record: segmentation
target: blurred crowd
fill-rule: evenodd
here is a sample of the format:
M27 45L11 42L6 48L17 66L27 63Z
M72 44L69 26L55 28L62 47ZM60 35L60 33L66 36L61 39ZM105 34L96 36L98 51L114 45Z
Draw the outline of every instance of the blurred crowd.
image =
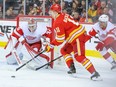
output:
M75 20L76 21L80 22L93 23L97 21L98 17L102 14L106 14L110 17L110 21L116 24L116 0L88 0L87 4L88 4L86 7L86 0L26 0L26 4L25 8L26 7L25 11L27 12L24 12L24 4L24 0L5 0L5 19L15 19L17 16L22 15L41 15L39 16L45 15L49 15L48 12L49 14L49 9L52 4L56 3L60 4L62 8L62 12L67 13L73 16ZM3 18L3 0L0 0L0 18ZM46 14L43 14L43 3L44 5L43 1L45 1L45 8L44 13Z

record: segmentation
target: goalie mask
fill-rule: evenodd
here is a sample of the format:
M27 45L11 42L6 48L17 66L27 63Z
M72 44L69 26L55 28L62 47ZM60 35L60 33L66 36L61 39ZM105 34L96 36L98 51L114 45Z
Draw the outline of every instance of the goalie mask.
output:
M37 22L33 19L32 19L28 21L28 28L30 32L34 32L36 30L37 26Z
M99 20L99 24L100 28L104 29L103 30L107 27L107 23L109 20L109 19L108 15L103 14L103 15L100 16L98 20Z

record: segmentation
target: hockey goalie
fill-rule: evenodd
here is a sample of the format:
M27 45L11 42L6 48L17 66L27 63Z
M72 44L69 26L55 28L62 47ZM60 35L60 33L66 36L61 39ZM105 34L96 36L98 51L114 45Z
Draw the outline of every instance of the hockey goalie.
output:
M89 36L86 36L86 40L90 39L91 38L97 34L98 34L98 39L100 40L97 45L96 48L96 50L98 50L104 58L106 60L112 65L111 70L116 69L116 62L112 57L108 51L108 49L111 49L115 54L116 52L116 29L114 25L109 21L109 19L108 15L103 14L103 15L100 16L98 20L100 22L95 23L93 26L92 30L90 31L89 32Z
M25 58L29 60L29 59L34 57L35 56L40 52L41 52L42 48L43 44L42 46L43 41L47 40L46 39L44 36L45 32L46 34L46 29L38 29L39 24L37 24L36 19L35 21L32 17L28 22L27 25L20 27L16 28L11 35L9 40L5 48L6 50L6 58L7 64L14 65L14 64L18 64L18 65L22 64L22 58ZM33 62L33 66L31 63L31 67L37 66L37 67L46 63L49 62L49 57L45 54L41 54L31 62Z

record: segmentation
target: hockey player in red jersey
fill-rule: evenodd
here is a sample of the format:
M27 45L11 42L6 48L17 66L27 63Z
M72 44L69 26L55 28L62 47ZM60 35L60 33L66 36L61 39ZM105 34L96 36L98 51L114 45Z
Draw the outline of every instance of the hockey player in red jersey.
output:
M55 37L51 43L51 45L58 46L64 42L66 42L66 43L61 49L61 53L63 56L66 62L66 63L70 70L67 72L70 74L76 73L76 68L75 70L73 59L70 53L73 51L74 51L74 56L77 61L83 65L87 71L91 73L91 79L94 80L94 79L99 80L100 76L98 72L95 69L93 65L89 59L85 57L85 40L84 42L85 34L85 27L80 24L77 22L75 22L71 16L67 14L63 13L61 13L61 8L59 4L53 4L50 9L49 13L52 17L54 20L52 29L56 32L54 32ZM48 46L45 48L49 48ZM48 50L49 52L49 49Z
M13 32L10 38L6 47L5 48L7 52L6 53L6 59L8 64L17 64L17 61L19 65L20 63L20 57L18 57L18 53L16 57L16 53L19 51L21 51L21 47L20 45L22 42L22 45L26 48L26 52L28 53L27 55L31 55L29 57L33 58L34 56L38 54L41 50L42 46L41 38L43 38L44 33L45 35L46 30L41 29L43 30L38 29L37 25L38 27L36 20L35 21L32 17L28 22L26 26L26 23L24 26L16 28ZM41 54L40 57L44 59L48 62L49 61L49 57L47 55L43 54ZM13 55L14 49L16 50L15 55ZM19 38L23 37L23 39L22 40ZM23 55L26 55L26 54L27 53L23 53Z
M116 52L116 29L114 25L109 21L109 17L106 15L104 14L100 16L97 23L94 24L92 29L93 30L89 31L89 36L86 37L86 40L88 40L97 34L98 34L98 39L101 41L97 44L96 49L97 50L98 50L104 58L105 59L110 63L111 63L112 67L111 66L111 70L116 68L116 63L114 59L113 59L108 51L108 49L111 49L115 54Z

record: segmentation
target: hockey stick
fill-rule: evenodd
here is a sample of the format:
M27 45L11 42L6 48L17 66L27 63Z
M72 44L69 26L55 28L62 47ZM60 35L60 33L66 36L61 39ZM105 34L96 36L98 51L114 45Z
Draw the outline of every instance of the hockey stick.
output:
M116 55L116 51L111 47L110 48Z
M8 35L6 31L5 33L8 40L9 40L10 37Z
M58 57L45 64L35 69L36 71L42 68L47 65L48 65L54 61L55 61L61 58L62 56L62 55Z
M43 51L39 53L31 59L29 60L25 63L17 68L16 67L16 71L17 71L23 67L34 59L38 57L38 56L46 51L47 50L43 50Z

